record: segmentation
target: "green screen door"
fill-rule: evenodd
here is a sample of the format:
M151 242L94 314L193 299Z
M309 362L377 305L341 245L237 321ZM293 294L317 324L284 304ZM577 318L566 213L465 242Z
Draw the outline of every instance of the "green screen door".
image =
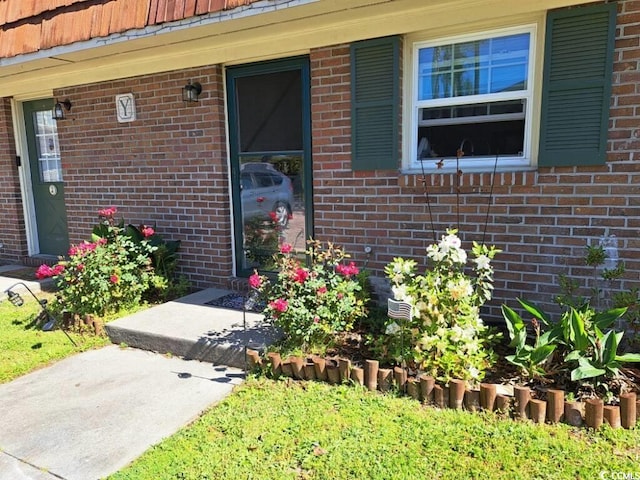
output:
M311 195L311 167L309 95L309 73L308 58L297 58L229 68L227 72L230 147L236 247L236 270L239 275L247 275L255 270L274 271L273 255L285 243L290 244L295 252L304 256L306 241L312 232Z

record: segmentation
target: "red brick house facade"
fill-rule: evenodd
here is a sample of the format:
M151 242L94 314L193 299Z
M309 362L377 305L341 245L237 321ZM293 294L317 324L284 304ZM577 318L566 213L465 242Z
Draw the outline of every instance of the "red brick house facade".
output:
M184 2L185 11L158 21L161 1L148 2L147 24L125 27L131 38L152 38L153 26L219 17L213 27L224 43L215 47L226 61L193 60L186 46L183 58L194 65L177 68L155 61L149 72L132 75L114 66L109 74L86 70L51 72L52 84L22 92L21 61L32 77L41 74L29 64L57 56L56 46L20 50L0 60L0 84L15 77L0 89L0 163L4 172L0 192L0 211L5 222L0 234L0 262L41 262L28 177L23 170L27 153L22 104L42 98L69 99L73 106L56 124L70 244L87 239L99 208L115 204L128 223L155 223L158 233L181 241L180 270L196 287L227 286L244 272L236 258L242 246L234 214L238 215L241 191L231 192L240 172L234 172L233 130L237 127L242 144L243 123L231 114L230 79L243 79L243 67L279 59L296 58L308 64L308 83L302 80L303 100L308 99L308 138L302 148L276 148L278 155L308 155L309 169L304 171L305 235L340 244L371 271L375 284L381 286L384 266L396 256L411 256L423 262L425 247L433 241L432 223L438 237L448 228L459 225L463 242L484 240L503 250L495 263L496 294L490 310L495 317L500 303L522 297L549 304L557 293L559 273L588 278L591 274L582 260L585 246L613 233L618 238L620 259L626 263L625 288L640 282L640 248L640 1L592 2L549 1L525 11L503 13L505 19L469 18L479 7L460 0L460 16L445 15L442 1L428 7L417 1L345 1L344 12L333 12L335 1L222 2L224 11L211 5L197 14L198 2ZM493 170L491 147L480 165L464 164L459 180L450 154L443 169L437 168L438 154L423 162L426 190L414 153L420 122L437 109L442 109L442 99L413 104L407 76L414 76L414 58L459 41L479 42L485 31L529 37L533 80L521 98L504 88L481 105L525 105L526 112L510 112L525 127L514 162ZM605 147L601 160L544 161L544 140L555 133L546 129L544 74L551 68L543 52L549 45L549 17L614 4L615 40L609 86ZM377 38L393 39L394 56L395 135L385 139L393 154L370 166L358 160L375 141L358 144L359 108L377 108L361 101L355 80L359 46ZM117 122L115 96L130 93L135 97L135 121ZM260 41L273 25L292 30L300 45L276 40L272 51ZM452 23L430 36L409 21L423 12L425 27L443 17ZM183 103L180 91L192 80L203 85L199 101L196 105ZM322 15L323 28L306 37L305 29L314 26L314 15ZM488 12L502 11L507 1L487 1ZM256 148L247 159L250 164L264 151ZM16 20L4 24L5 33L21 23ZM101 45L95 41L84 52L100 51ZM579 137L584 128L578 125L569 137ZM377 29L390 14L388 30ZM44 20L57 12L35 13ZM435 124L444 129L452 127L449 121ZM567 159L579 148L568 146ZM416 127L414 114L425 115ZM141 51L140 70L148 57ZM132 52L116 52L126 58ZM486 101L476 95L472 102Z

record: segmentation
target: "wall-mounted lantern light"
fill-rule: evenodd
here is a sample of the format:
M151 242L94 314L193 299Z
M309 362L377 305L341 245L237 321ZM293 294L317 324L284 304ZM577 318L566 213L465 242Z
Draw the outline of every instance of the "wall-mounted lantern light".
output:
M65 111L70 111L72 106L71 102L66 98L63 102L56 102L53 109L52 114L53 119L57 120L61 120L65 118Z
M199 101L199 96L202 91L202 85L198 82L193 82L189 81L189 83L183 88L182 93L182 98L184 102L189 103L195 103Z

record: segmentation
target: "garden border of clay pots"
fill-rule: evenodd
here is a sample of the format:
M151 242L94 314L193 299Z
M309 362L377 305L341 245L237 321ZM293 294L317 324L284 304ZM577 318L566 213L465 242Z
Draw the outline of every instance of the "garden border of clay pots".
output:
M621 394L619 405L605 405L601 398L590 399L583 402L565 400L565 391L557 389L547 389L546 400L534 398L531 388L523 386L513 386L513 395L501 384L481 383L478 389L469 389L464 380L452 379L447 386L440 383L433 377L426 374L412 376L402 367L381 368L377 360L365 360L362 367L352 365L349 359L337 357L305 356L290 356L283 360L278 352L269 352L264 359L257 350L246 349L246 358L249 369L268 368L274 377L283 376L298 380L323 381L333 384L350 383L363 386L372 391L388 392L395 389L424 404L440 408L463 409L473 412L480 411L492 411L504 416L522 420L530 419L535 423L556 423L563 422L576 427L584 426L596 429L606 423L612 427L630 429L640 422L640 400L635 392Z
M80 315L64 311L62 317L62 328L68 331L82 332L83 329L88 329L89 332L98 336L106 336L103 320L90 314Z

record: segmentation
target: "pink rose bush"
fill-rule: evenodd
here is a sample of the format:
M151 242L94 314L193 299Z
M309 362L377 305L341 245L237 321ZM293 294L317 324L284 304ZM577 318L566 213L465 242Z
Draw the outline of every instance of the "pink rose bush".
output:
M63 272L65 268L63 264L59 263L52 267L46 264L41 265L37 270L35 274L37 279L43 279L59 275Z
M153 236L155 233L154 229L152 227L146 226L142 226L141 230L140 230L143 236L146 238Z
M286 312L288 307L288 303L287 300L283 299L277 299L269 303L269 308L271 308L277 314L275 315L280 314Z
M280 248L293 248L286 243L281 244L286 226L279 222L277 213L271 210L266 217L262 215L254 215L243 219L244 243L243 241L246 258L254 267L271 271L275 268L273 256Z
M283 254L287 254L291 253L293 248L291 244L287 243L283 243L280 247L280 252Z
M99 224L93 229L92 241L85 241L71 246L66 256L53 266L41 265L36 272L37 279L52 277L56 279L58 291L53 307L61 312L65 311L75 315L90 314L100 316L141 303L146 293L167 288L167 279L156 266L154 261L155 257L162 248L166 249L164 242L160 241L153 228L143 225L139 229L130 225L126 227L122 221L116 223L115 216L118 210L115 206L98 210Z
M99 209L98 214L100 217L109 218L113 218L117 212L117 208L115 206L111 206L100 210Z
M336 334L351 330L355 322L365 317L367 313L368 294L364 286L364 277L354 262L344 263L349 256L342 249L329 243L325 248L319 241L310 240L305 255L295 252L290 244L283 243L274 258L278 270L277 279L272 282L267 277L256 272L249 278L249 285L260 293L265 302L264 314L283 332L286 344L293 348L301 348L305 351L323 350L332 345ZM305 264L306 257L310 259L310 265Z
M359 271L358 267L356 266L354 262L351 262L347 265L343 265L341 264L336 266L336 271L342 275L346 276L344 277L349 277L353 276L358 275Z
M259 275L255 273L249 277L249 284L251 288L256 289L260 289L263 283L263 277Z

